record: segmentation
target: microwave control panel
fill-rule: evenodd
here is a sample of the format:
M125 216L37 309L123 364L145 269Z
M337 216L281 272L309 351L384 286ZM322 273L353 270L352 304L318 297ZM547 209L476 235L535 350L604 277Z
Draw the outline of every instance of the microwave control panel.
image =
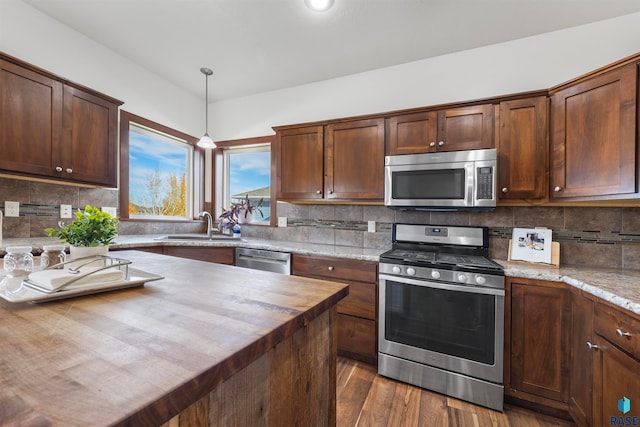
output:
M477 199L493 199L493 167L489 166L483 167L476 167L477 193Z

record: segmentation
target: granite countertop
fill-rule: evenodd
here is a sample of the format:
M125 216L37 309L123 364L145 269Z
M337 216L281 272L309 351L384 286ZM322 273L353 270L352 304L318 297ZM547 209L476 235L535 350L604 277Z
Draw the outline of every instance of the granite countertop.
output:
M594 268L578 266L557 267L526 263L509 262L502 260L495 260L505 267L506 276L562 282L578 288L639 315L640 310L640 270ZM264 240L245 238L239 241L178 241L156 240L160 235L123 235L118 237L112 247L121 249L156 246L167 246L242 247L271 250L320 256L329 256L378 262L380 255L388 249L371 249L343 246ZM30 239L5 239L0 245L0 255L4 255L4 247L12 245L31 245L34 249L34 253L38 253L43 244L60 243L56 238L32 238Z

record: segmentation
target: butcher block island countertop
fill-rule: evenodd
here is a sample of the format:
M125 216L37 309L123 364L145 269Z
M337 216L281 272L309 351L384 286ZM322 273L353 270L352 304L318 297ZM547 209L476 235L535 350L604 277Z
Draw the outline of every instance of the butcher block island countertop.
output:
M288 276L136 251L119 251L116 256L131 260L133 268L165 276L163 280L149 282L143 286L45 303L10 303L0 298L0 425L85 426L89 425L176 426L207 425L335 425L336 345L335 304L348 294L348 285L294 276Z

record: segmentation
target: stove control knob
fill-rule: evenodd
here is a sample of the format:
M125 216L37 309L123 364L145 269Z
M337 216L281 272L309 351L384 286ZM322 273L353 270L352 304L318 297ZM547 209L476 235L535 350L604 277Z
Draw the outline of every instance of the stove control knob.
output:
M440 279L441 275L441 273L437 270L432 270L431 273L431 277L434 279Z
M410 267L408 267L406 271L406 274L410 276L414 276L416 272L414 268Z
M458 276L458 278L459 282L464 283L467 281L467 277L464 273L460 273Z
M398 266L393 266L392 268L392 272L395 274L400 274L401 272L401 268Z
M478 275L475 278L476 283L480 285L482 285L486 284L486 278L484 276Z

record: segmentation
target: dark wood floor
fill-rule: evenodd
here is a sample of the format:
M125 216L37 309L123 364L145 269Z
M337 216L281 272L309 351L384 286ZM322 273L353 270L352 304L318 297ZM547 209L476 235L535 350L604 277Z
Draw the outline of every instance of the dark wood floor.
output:
M502 426L509 427L537 427L560 426L565 427L574 426L573 423L540 414L514 406L506 405L503 413L498 412L386 378L378 375L375 367L339 356L337 370L337 427L369 426L408 427L414 426L427 427L451 426L468 427Z

